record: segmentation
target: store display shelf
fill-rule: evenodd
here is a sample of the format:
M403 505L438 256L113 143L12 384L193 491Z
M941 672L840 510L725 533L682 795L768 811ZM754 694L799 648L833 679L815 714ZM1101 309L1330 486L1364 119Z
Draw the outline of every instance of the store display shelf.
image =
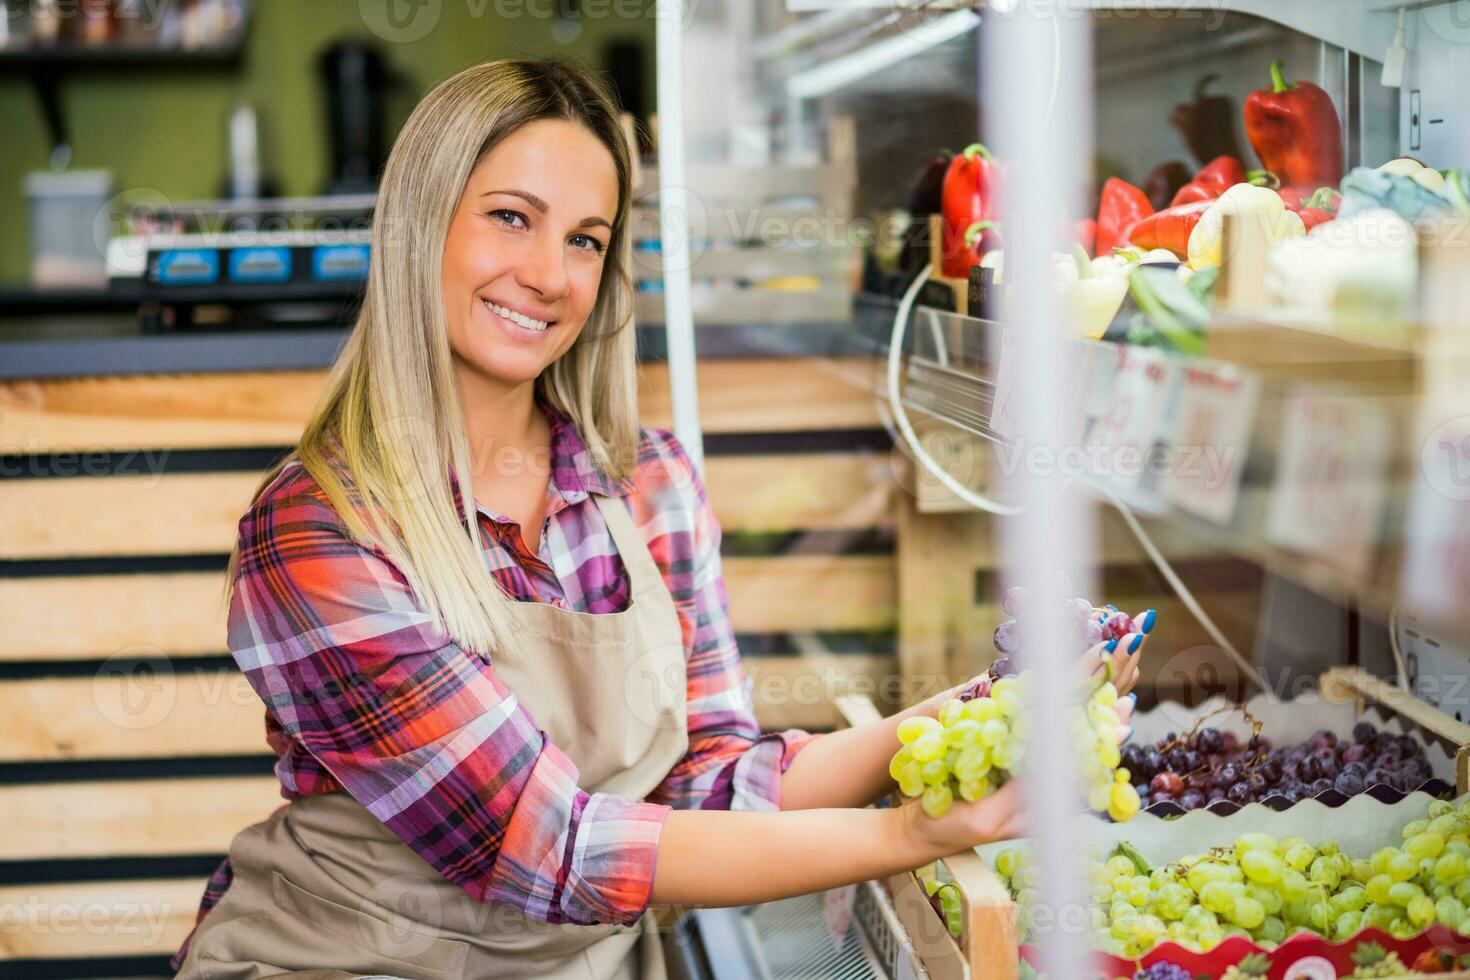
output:
M1396 9L1438 5L1442 0L1293 0L1288 4L1269 0L1088 0L1086 5L1097 12L1172 11L1181 16L1213 21L1228 13L1242 13L1257 16L1368 57L1381 59L1394 36ZM1006 15L1017 8L1019 0L989 0L982 4L950 0L935 0L927 3L916 0L896 6L891 0L787 0L787 9L796 12L839 11L871 11L877 16L894 11L896 7L911 7L932 19L946 10L979 7L982 17L987 13ZM1057 9L1076 9L1079 4Z
M1102 502L1117 505L1333 599L1349 601L1383 621L1398 609L1461 639L1470 639L1470 629L1443 594L1423 593L1409 584L1424 563L1413 528L1427 520L1444 521L1444 501L1423 492L1426 407L1435 396L1427 376L1436 368L1421 348L1426 331L1408 328L1389 339L1362 340L1291 325L1223 318L1207 334L1207 357L1084 339L1070 344L1059 368L1074 396L1067 410L1076 471L1067 473ZM922 307L915 316L902 396L907 408L970 434L992 474L1032 459L1011 406L1021 370L1014 334L1008 343L998 323ZM954 498L925 504L928 511L966 511L968 503ZM1452 536L1444 562L1459 555L1459 536Z

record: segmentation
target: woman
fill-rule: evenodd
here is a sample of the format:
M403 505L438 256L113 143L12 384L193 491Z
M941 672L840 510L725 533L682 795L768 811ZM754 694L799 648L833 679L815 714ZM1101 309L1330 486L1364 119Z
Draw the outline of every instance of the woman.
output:
M306 970L313 976L516 977L662 977L663 961L647 910L651 903L724 906L776 899L897 872L1018 829L1014 787L930 821L913 808L862 809L892 787L886 770L900 717L816 739L796 731L761 736L750 710L720 578L719 531L698 473L671 433L638 428L628 254L630 163L612 99L588 74L553 62L499 61L468 69L431 91L408 120L387 162L376 210L370 279L360 317L296 449L263 483L242 522L230 570L229 646L267 708L267 732L288 806L239 834L207 890L196 929L175 961L180 977L243 978ZM1116 667L1130 685L1137 660L1120 649ZM912 711L937 712L939 696Z

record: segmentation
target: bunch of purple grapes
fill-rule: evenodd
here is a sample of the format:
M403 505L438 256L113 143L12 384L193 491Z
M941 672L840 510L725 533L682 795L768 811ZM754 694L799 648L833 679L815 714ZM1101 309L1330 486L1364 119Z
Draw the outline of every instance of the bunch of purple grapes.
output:
M1174 963L1159 961L1135 973L1134 980L1194 980L1194 976L1188 970Z
M1063 600L1062 609L1079 654L1100 643L1113 639L1120 640L1135 629L1133 618L1110 605L1101 611L1096 610L1091 601L1082 596ZM1037 614L1024 587L1010 587L1002 594L1001 605L1003 612L1011 618L998 625L993 633L993 643L999 655L988 671L992 679L1015 674L1019 670L1010 661L1022 654L1027 627ZM1070 586L1064 583L1063 592L1070 591Z
M1273 748L1267 739L1254 735L1242 746L1234 734L1206 727L1181 739L1172 732L1152 746L1130 744L1123 750L1122 765L1130 772L1144 807L1170 801L1189 811L1225 800L1241 805L1279 795L1292 803L1333 789L1349 797L1363 792L1370 786L1384 784L1404 793L1416 789L1432 776L1422 743L1411 737L1378 730L1364 721L1353 728L1352 741L1342 741L1331 731L1320 730L1300 744Z

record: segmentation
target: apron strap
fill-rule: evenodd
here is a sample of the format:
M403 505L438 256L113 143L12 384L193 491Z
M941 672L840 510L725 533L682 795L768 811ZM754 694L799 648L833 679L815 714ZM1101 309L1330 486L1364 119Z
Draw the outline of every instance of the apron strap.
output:
M626 503L622 498L593 493L593 497L608 526L609 532L630 578L630 591L632 595L639 595L654 587L664 587L662 577L647 545L636 527Z

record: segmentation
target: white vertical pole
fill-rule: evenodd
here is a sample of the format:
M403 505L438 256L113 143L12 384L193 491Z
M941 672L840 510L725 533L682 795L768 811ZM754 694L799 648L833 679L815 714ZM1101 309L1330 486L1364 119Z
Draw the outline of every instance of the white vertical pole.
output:
M1082 577L1088 550L1087 512L1079 494L1066 492L1056 466L1040 465L1047 450L1052 461L1067 434L1062 366L1067 338L1074 335L1054 287L1054 252L1071 250L1071 218L1078 216L1085 162L1091 159L1090 24L1085 4L993 0L982 19L982 103L988 130L981 138L1005 162L1002 226L1005 230L1005 271L1009 284L1002 319L1018 345L1022 364L1017 395L1024 425L1015 496L1028 506L1019 516L1002 520L1003 570L1008 583L1024 585L1041 613L1028 619L1023 651L1024 666L1033 671L1027 790L1027 825L1041 879L1040 902L1052 913L1032 931L1050 977L1088 977L1080 849L1071 830L1083 795L1067 716L1076 704L1073 689L1077 643L1062 607L1065 573L1076 596L1088 588Z
M659 129L657 153L659 181L660 236L662 247L667 363L674 420L674 433L701 472L703 456L696 370L695 342L690 289L690 251L683 104L684 69L682 47L685 11L684 0L660 0L656 8L656 68Z

